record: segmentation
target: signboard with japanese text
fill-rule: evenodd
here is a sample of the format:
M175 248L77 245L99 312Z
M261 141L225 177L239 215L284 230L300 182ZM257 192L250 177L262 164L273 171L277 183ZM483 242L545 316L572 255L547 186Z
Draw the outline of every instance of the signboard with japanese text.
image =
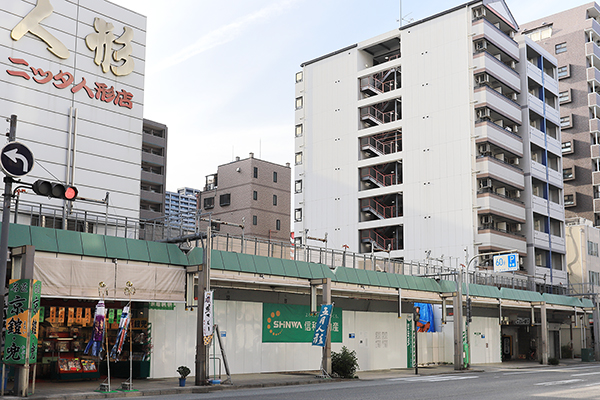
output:
M208 345L211 342L213 333L213 291L208 291L204 293L203 312L203 329L204 343Z
M497 255L493 256L494 272L502 272L519 271L519 255L516 253L507 254Z
M39 319L41 295L41 281L27 279L13 280L9 281L8 303L6 325L6 340L5 347L4 362L10 364L26 364L27 353L29 355L29 364L37 363L37 352ZM27 350L28 340L29 336L29 351Z
M310 313L310 307L302 305L279 304L263 303L263 312L262 343L312 343L318 320L318 316ZM342 343L342 310L339 308L333 308L331 319L331 341L337 343Z
M312 346L317 346L324 347L326 343L330 319L333 305L322 305L317 321L312 342Z
M111 198L111 204L118 209L121 217L139 218L140 193L139 189L144 93L146 17L105 0L88 0L75 2L68 0L12 0L5 3L0 11L0 73L0 105L5 115L18 115L17 139L32 149L40 165L52 165L57 179L79 188L82 197L102 199L107 192L120 194ZM59 200L47 199L27 193L21 193L21 198L44 204L57 205ZM79 211L103 212L101 204L78 202ZM46 171L34 169L28 176L32 179L48 179ZM67 165L72 156L70 152L77 152L77 165ZM69 177L75 177L76 181L68 183Z

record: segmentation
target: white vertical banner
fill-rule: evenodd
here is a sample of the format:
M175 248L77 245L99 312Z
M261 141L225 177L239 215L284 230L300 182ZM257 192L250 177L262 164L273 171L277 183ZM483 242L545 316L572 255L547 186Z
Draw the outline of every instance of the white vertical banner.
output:
M207 346L211 342L213 333L213 291L208 291L204 293L203 319L203 330L204 342Z

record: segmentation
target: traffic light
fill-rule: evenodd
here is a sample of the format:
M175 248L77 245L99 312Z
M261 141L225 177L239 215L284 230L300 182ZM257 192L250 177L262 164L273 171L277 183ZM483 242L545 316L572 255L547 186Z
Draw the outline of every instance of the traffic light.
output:
M38 180L32 184L32 189L36 194L53 198L57 198L65 200L74 200L77 198L78 192L77 188L59 183L51 182L43 180Z

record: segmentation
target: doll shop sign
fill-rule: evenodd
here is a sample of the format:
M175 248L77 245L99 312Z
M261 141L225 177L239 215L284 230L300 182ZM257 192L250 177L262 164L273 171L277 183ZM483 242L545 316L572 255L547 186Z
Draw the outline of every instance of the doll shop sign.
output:
M4 362L8 364L26 364L27 360L31 364L36 363L37 359L38 331L39 323L41 292L41 280L23 279L16 280L12 279L9 284L6 325L6 340L4 358Z

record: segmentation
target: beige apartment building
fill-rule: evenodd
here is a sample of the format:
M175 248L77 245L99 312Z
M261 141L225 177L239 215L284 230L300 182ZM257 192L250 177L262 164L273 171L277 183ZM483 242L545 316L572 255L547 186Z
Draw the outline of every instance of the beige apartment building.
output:
M289 163L281 165L255 158L252 152L249 157L243 160L237 157L235 161L218 166L217 173L206 176L206 185L199 195L199 205L204 213L211 213L212 218L232 223L244 225L244 235L252 236L281 241L289 239L290 231L290 197L291 171ZM221 225L220 232L240 236L242 232L239 227Z

